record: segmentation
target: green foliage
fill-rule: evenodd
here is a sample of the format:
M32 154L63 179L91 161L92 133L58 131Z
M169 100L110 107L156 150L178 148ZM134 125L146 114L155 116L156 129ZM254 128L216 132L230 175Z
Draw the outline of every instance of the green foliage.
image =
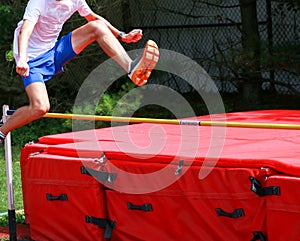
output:
M14 58L12 48L10 50L6 51L5 58L6 56L6 61L10 62L14 61Z
M13 131L12 132L12 143L13 145L22 146L31 141L37 140L39 137L47 135L60 133L67 132L71 131L71 127L68 123L63 120L59 119L51 119L44 118L37 120L27 125Z
M21 97L20 93L22 90L23 86L19 84L19 79L20 77L16 75L15 70L15 64L13 60L12 45L14 33L15 28L17 23L21 18L24 8L20 3L18 5L16 2L6 1L6 3L0 5L0 36L1 34L0 42L0 53L3 61L0 61L0 98L0 104L13 104L14 100ZM11 96L16 96L14 98Z
M0 46L7 44L8 43L6 42L11 43L12 35L15 25L12 25L12 22L14 22L15 14L12 7L7 5L0 5L0 36L1 34L0 42Z
M117 87L119 88L114 87L107 91L102 97L96 107L89 102L83 104L83 106L73 108L73 113L89 114L94 115L114 115L117 110L117 115L125 115L134 113L139 107L141 102L142 96L137 89L130 94L135 87L133 83L128 81L123 84ZM42 118L29 124L17 129L12 131L12 145L22 146L31 141L37 140L39 137L47 135L73 131L72 130L72 120L68 119L56 119ZM95 128L105 127L110 124L102 122L97 122Z
M120 116L127 116L133 114L139 107L141 102L142 96L138 90L131 92L135 87L133 83L128 81L123 84L117 88L113 87L102 95L96 107L90 102L84 103L83 102L81 106L77 106L73 108L73 113L80 114L100 115L105 116L117 115ZM111 123L98 122L95 127L97 128L106 127ZM66 120L67 125L71 125L71 120Z
M21 177L20 162L19 163L20 157L20 147L18 146L13 146L12 149L12 158L13 164L12 168L13 172L14 194L14 200L15 210L19 210L23 209L23 202ZM3 145L0 149L0 194L1 192L0 199L0 213L7 212L8 208L7 192L6 175L6 167L4 150Z
M101 115L112 115L115 110L116 112L115 108L118 107L118 115L123 115L127 113L131 113L137 109L139 107L141 100L142 97L139 91L137 91L132 94L127 95L130 91L134 89L135 86L130 82L124 83L126 84L121 85L118 91L118 92L105 93L103 96L96 109L96 114Z
M17 224L22 223L26 222L25 221L25 217L23 212L17 212L16 215L16 222ZM8 215L2 215L4 216L0 216L0 226L7 226L8 224Z

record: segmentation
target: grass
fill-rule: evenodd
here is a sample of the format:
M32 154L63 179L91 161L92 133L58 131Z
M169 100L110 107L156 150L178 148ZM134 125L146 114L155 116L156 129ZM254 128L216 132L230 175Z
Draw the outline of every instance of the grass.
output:
M22 210L21 212L17 212L16 215L16 221L17 225L19 223L24 223L24 213ZM0 217L0 226L7 226L9 221L8 219L8 215L4 215Z
M22 183L21 181L20 160L20 149L22 148L15 146L12 147L13 171L13 178L14 194L14 198L15 210L19 210L23 209ZM6 170L5 153L4 148L2 145L0 148L0 213L2 213L7 212L8 208L7 192L6 175Z

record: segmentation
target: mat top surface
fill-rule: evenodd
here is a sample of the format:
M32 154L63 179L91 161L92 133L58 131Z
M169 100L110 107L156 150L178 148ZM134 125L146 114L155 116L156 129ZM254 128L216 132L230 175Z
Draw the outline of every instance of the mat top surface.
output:
M192 161L194 165L212 165L234 167L238 166L243 167L270 167L286 174L300 176L300 130L227 127L190 126L163 124L150 124L144 123L142 124L126 125L107 128L74 132L46 136L39 138L39 143L48 144L47 151L50 154L67 156L94 157L100 156L103 152L110 158L142 161L147 160L158 160L162 162L166 162L173 158ZM300 110L265 110L263 111L256 111L229 113L225 115L213 115L196 117L198 121L219 121L251 123L257 123L300 124Z

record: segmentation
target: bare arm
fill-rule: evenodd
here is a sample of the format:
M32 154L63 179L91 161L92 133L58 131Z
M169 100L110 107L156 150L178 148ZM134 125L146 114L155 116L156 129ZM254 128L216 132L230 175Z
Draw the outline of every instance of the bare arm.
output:
M16 72L20 75L24 77L28 77L29 75L29 67L27 63L27 56L28 42L34 28L34 23L29 20L27 20L25 19L22 26L20 33L18 37L18 52L19 58L17 62L16 68Z

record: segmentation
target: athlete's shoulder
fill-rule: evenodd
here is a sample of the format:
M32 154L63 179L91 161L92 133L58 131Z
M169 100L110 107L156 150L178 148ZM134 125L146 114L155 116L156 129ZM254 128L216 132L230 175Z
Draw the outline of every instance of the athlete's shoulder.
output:
M26 7L25 12L23 16L23 19L27 19L30 20L35 23L38 21L39 17L39 16L43 15L45 8L45 1L47 0L29 0Z
M29 0L27 4L27 6L30 6L38 8L45 6L46 2L46 0Z
M46 0L29 0L27 4L26 11L35 11L42 12L45 8Z
M78 5L88 5L87 1L85 0L74 0L76 1Z
M79 13L81 16L85 16L91 13L92 11L90 7L86 1L84 0L75 0L77 5L77 9Z

